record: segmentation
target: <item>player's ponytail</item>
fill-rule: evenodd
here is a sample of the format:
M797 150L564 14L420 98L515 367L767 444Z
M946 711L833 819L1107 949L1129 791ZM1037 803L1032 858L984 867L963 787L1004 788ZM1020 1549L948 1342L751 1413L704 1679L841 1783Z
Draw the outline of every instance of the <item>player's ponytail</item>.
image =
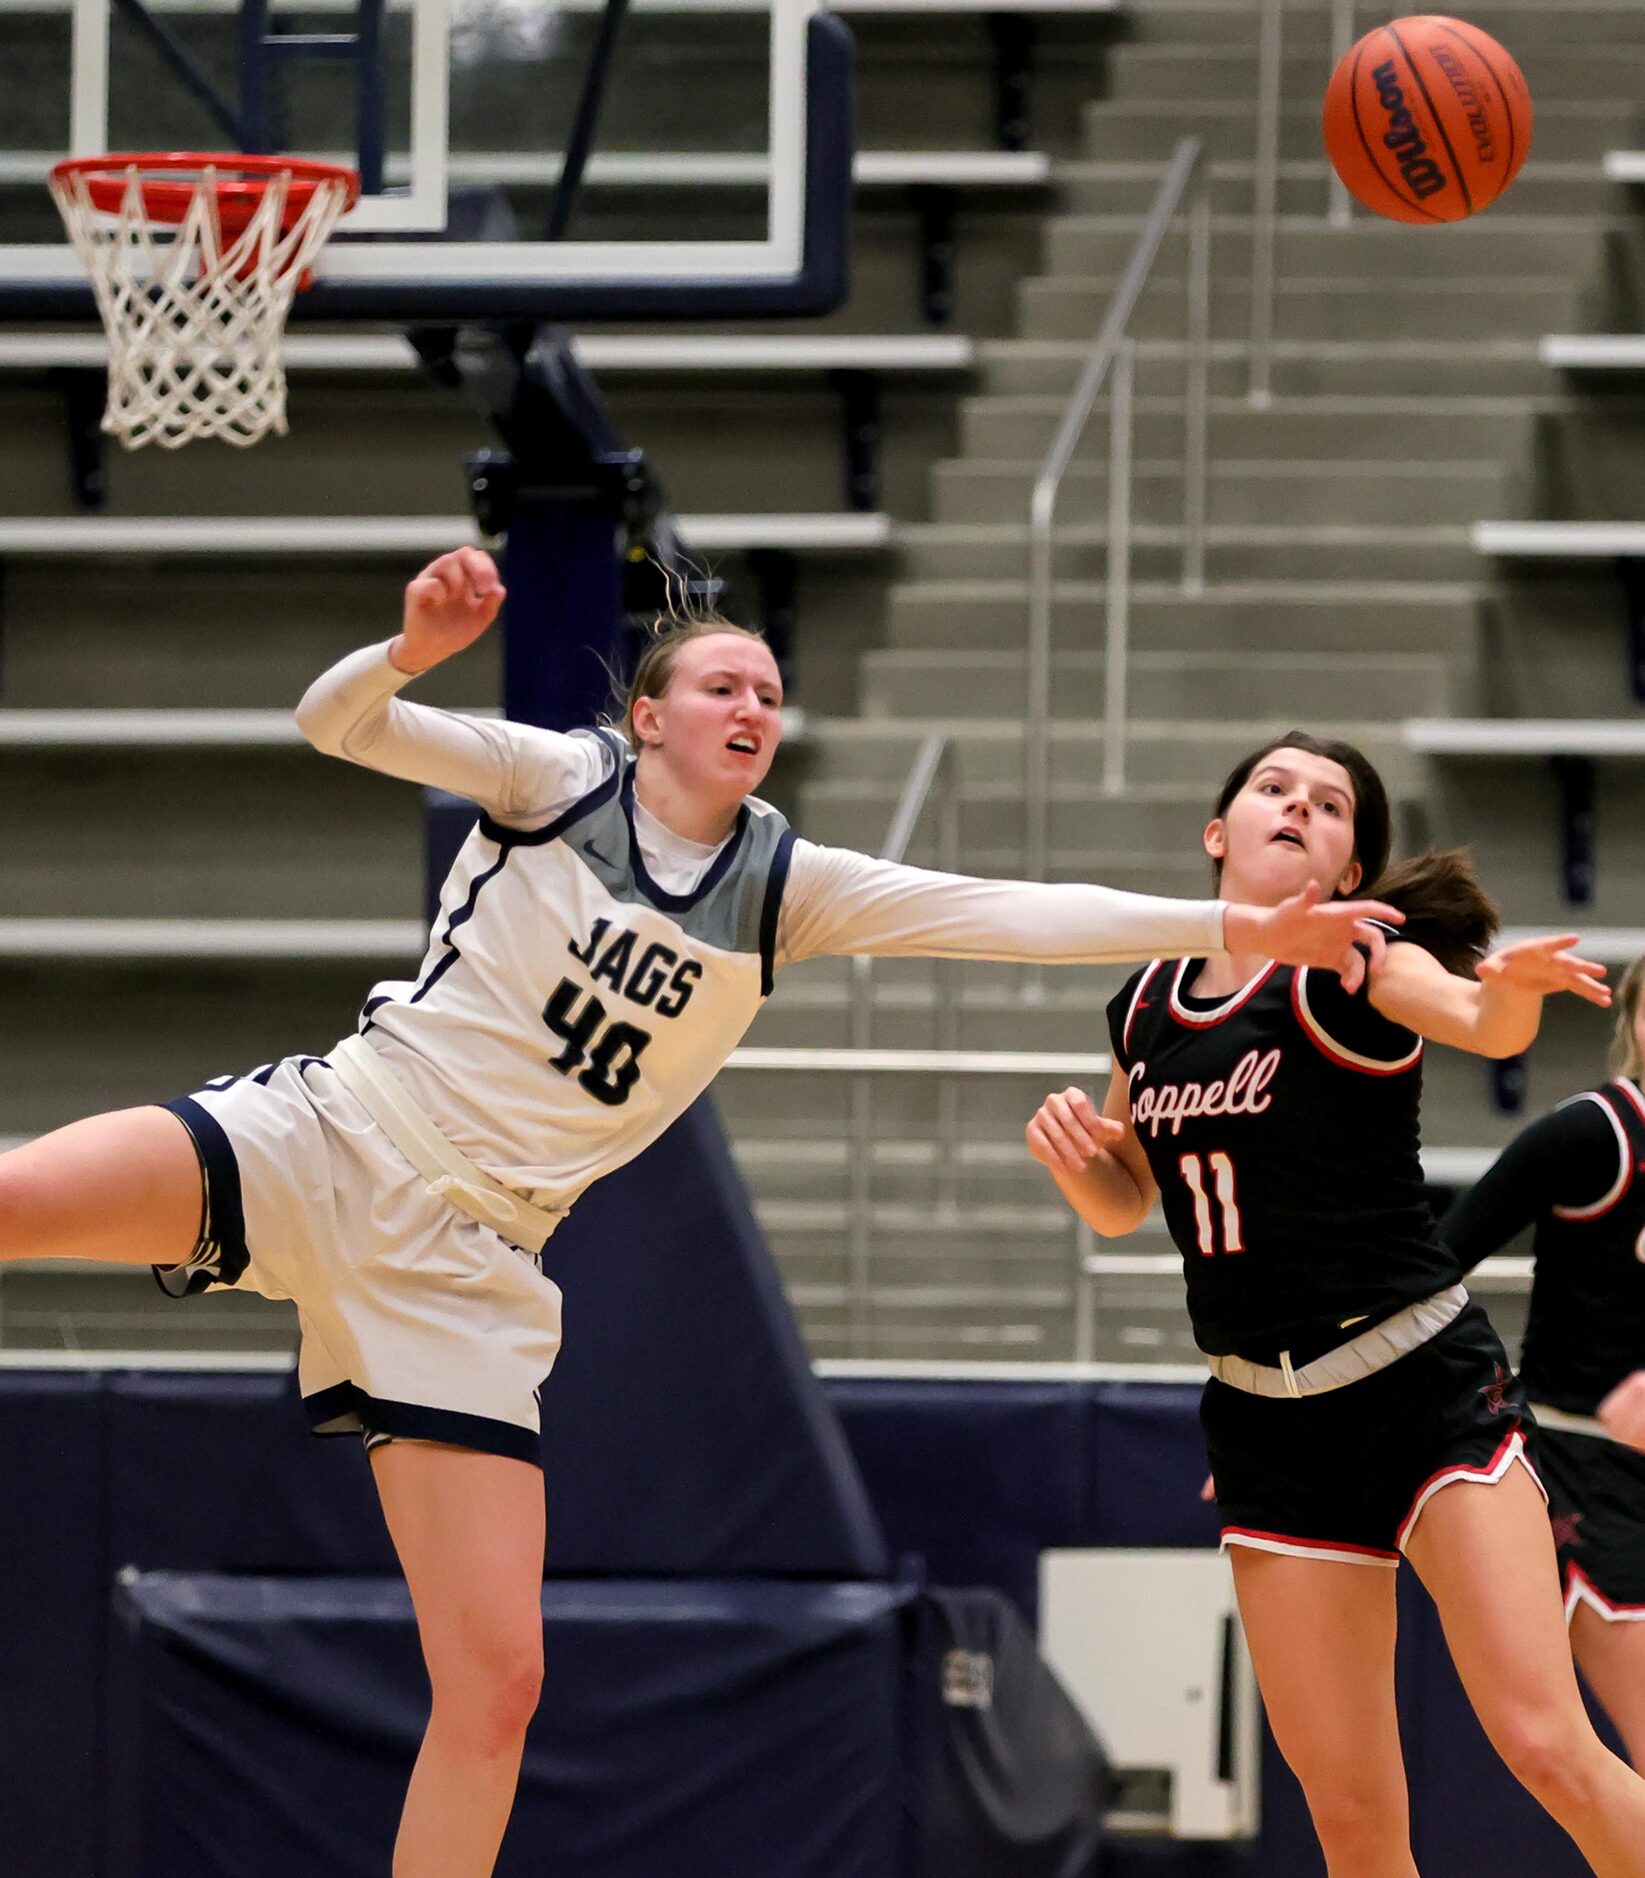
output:
M1364 874L1355 896L1385 901L1406 915L1402 935L1429 950L1450 972L1469 977L1501 924L1496 907L1476 877L1469 854L1459 849L1428 851L1390 865L1391 812L1385 786L1371 761L1353 744L1294 731L1274 739L1236 765L1219 792L1215 813L1220 820L1259 764L1279 749L1294 749L1332 761L1347 771L1353 782L1355 853Z
M1645 989L1645 955L1640 955L1627 967L1616 993L1616 1011L1609 1065L1615 1075L1637 1080L1642 1070L1641 1050L1634 1031L1642 993Z

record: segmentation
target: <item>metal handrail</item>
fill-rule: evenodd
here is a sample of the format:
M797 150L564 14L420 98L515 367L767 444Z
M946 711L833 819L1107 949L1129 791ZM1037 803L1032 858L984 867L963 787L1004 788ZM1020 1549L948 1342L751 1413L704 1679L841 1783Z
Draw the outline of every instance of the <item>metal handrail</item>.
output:
M1108 613L1105 664L1104 789L1117 794L1124 780L1130 537L1132 357L1127 336L1135 310L1190 183L1198 179L1200 191L1190 214L1185 405L1183 587L1193 592L1203 580L1209 311L1210 204L1200 139L1179 142L1070 398L1032 491L1029 525L1029 616L1024 765L1027 864L1031 878L1046 878L1049 858L1050 713L1055 511L1061 485L1101 390L1114 373L1108 554Z
M1331 63L1333 72L1351 49L1356 37L1356 0L1332 0L1332 32ZM1352 197L1333 169L1330 176L1328 218L1331 225L1341 229L1352 224Z
M1284 0L1263 0L1259 26L1257 123L1253 189L1249 351L1249 398L1259 408L1271 403L1271 388L1276 279L1276 252L1281 111Z

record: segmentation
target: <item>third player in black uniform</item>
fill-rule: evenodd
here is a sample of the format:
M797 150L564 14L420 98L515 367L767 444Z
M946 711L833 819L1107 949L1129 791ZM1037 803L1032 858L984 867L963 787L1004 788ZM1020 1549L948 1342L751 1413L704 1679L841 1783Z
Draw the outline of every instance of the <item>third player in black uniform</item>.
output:
M1549 1489L1575 1659L1622 1734L1635 1766L1645 1768L1645 1456L1613 1441L1597 1416L1600 1403L1631 1373L1645 1366L1645 1095L1641 1091L1643 958L1631 965L1621 987L1611 1082L1570 1099L1522 1131L1478 1184L1458 1201L1441 1224L1441 1235L1468 1268L1534 1224L1535 1276L1520 1374L1539 1423L1538 1462Z
M1227 780L1204 838L1225 892L1270 905L1312 880L1327 894L1353 893L1365 879L1407 919L1357 996L1314 973L1230 958L1149 965L1109 1007L1115 1070L1102 1116L1077 1089L1050 1097L1030 1123L1027 1140L1077 1212L1105 1236L1133 1231L1159 1197L1187 1272L1191 1320L1212 1368L1201 1411L1243 1618L1274 1733L1304 1788L1332 1878L1414 1878L1394 1695L1395 1567L1408 1556L1436 1600L1463 1683L1500 1754L1607 1878L1645 1876L1645 1784L1599 1742L1583 1709L1568 1648L1545 1498L1525 1456L1524 1401L1490 1321L1469 1300L1424 1199L1418 1153L1421 1058L1426 1038L1492 1056L1518 1052L1535 1036L1543 996L1563 989L1606 1004L1601 968L1570 956L1571 936L1526 942L1481 958L1496 918L1460 856L1426 856L1386 874L1390 814L1380 779L1358 750L1293 733L1243 762ZM1490 1491L1445 1491L1467 1481Z

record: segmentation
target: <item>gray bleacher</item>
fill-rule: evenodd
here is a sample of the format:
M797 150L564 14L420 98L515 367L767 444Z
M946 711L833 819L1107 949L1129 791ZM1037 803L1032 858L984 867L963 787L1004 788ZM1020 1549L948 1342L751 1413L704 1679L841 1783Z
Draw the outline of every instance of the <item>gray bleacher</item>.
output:
M841 314L782 333L585 335L619 423L656 461L681 512L739 525L700 536L732 571L760 513L885 533L801 547L799 686L807 733L772 789L814 838L877 845L926 731L947 733L959 776L961 860L986 872L1019 869L1029 487L1176 138L1207 135L1215 222L1207 589L1180 591L1182 248L1170 241L1139 313L1132 778L1119 800L1103 796L1097 719L1108 480L1101 414L1065 484L1058 513L1052 870L1182 894L1209 889L1195 845L1216 782L1250 745L1293 723L1356 737L1385 768L1407 838L1472 841L1515 924L1563 923L1556 816L1541 767L1428 750L1424 726L1570 712L1615 721L1627 706L1605 573L1512 579L1475 549L1474 525L1534 510L1537 480L1592 446L1593 396L1540 361L1543 335L1605 325L1608 255L1633 238L1633 205L1601 165L1645 98L1645 19L1634 6L1487 0L1471 16L1515 48L1538 96L1539 146L1509 202L1466 228L1329 227L1325 167L1314 137L1327 34L1325 1L1288 7L1273 405L1252 410L1246 387L1255 0L1128 0L1125 28L1071 10L1042 39L1033 128L1048 184L956 181L957 299L939 351L918 290L920 218L905 180L864 178L857 293ZM483 426L407 371L395 339L298 336L290 438L242 455L203 449L112 463L111 516L76 525L129 528L117 552L81 557L62 447L48 338L0 334L0 525L5 621L0 767L12 812L0 836L9 915L62 926L1 929L0 1025L14 1071L0 1097L0 1130L19 1134L338 1035L420 901L416 792L311 756L267 727L325 661L393 623L396 583L416 561L428 517L457 516L462 452L486 442ZM852 1312L852 1079L754 1067L728 1071L717 1093L815 1351L829 1357L1068 1356L1081 1284L1070 1221L1019 1142L1042 1085L1007 1074L953 1084L908 1071L875 1078L871 1297ZM950 1037L931 967L886 961L873 974L875 1046L1100 1052L1117 971L1063 971L1030 988L1012 967L969 969ZM858 14L864 150L992 158L989 51L981 29L952 33L929 101L908 80L932 46L927 22ZM0 1285L0 1341L279 1340L285 1324L232 1297L169 1311L140 1275L19 1272ZM1638 765L1601 764L1601 867L1591 912L1619 957L1645 927ZM1176 1281L1153 1267L1095 1273L1097 1355L1168 1362L1189 1354ZM1426 1074L1434 1177L1468 1179L1515 1124L1492 1108L1479 1065L1434 1050ZM792 972L749 1041L756 1048L839 1045L849 1018L852 972L832 960ZM841 492L835 371L880 372L885 445L880 510L852 514ZM1577 1006L1552 1010L1530 1067L1529 1101L1544 1105L1598 1074L1605 1023ZM255 557L176 553L183 521L240 515L275 533ZM482 646L419 693L461 707L495 697L495 649ZM119 708L213 719L109 734L28 714ZM263 924L254 950L204 947L205 921ZM364 924L322 957L299 934L344 915ZM347 550L298 532L329 513L357 533ZM1167 1249L1157 1231L1120 1250L1142 1261ZM88 920L165 922L103 938ZM935 858L934 818L917 833L914 858Z

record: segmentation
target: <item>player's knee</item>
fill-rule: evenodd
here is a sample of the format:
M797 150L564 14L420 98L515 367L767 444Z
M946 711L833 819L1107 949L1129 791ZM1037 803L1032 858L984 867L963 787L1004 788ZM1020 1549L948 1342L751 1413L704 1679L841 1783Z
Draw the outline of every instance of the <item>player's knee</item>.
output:
M480 1640L471 1639L468 1649L454 1654L444 1667L433 1669L434 1704L462 1728L471 1745L481 1753L501 1752L518 1743L538 1706L543 1682L542 1637L524 1631L514 1636L499 1632Z
M1587 1810L1594 1804L1597 1783L1596 1752L1603 1752L1584 1720L1526 1705L1494 1719L1491 1735L1501 1757L1519 1782L1558 1818Z
M1408 1837L1408 1806L1402 1786L1370 1782L1351 1776L1333 1781L1305 1785L1309 1807L1318 1836L1330 1862L1352 1868L1367 1861L1385 1846L1404 1844Z

